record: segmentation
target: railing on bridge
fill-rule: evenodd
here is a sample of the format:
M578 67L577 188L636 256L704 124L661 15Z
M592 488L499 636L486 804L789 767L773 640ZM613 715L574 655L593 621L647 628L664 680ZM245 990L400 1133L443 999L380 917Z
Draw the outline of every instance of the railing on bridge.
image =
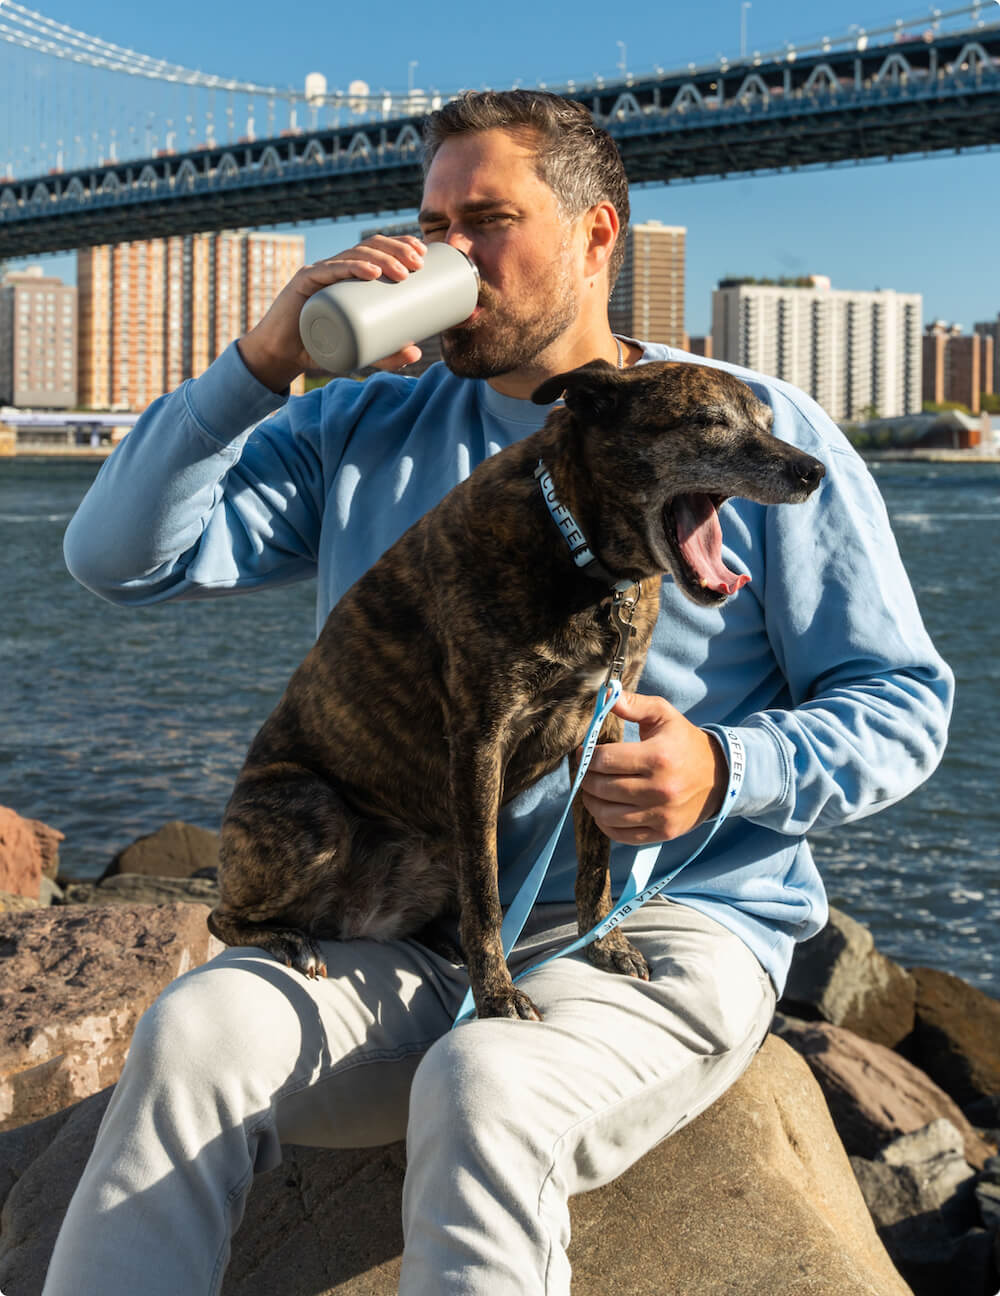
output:
M619 141L632 183L658 183L951 149L990 148L1000 144L1000 23L971 30L801 57L759 58L607 85L570 85L565 92L584 102ZM0 184L0 257L121 240L121 208L128 207L131 238L400 210L416 205L420 188L420 118L363 125L351 131L286 132L275 138L45 176Z

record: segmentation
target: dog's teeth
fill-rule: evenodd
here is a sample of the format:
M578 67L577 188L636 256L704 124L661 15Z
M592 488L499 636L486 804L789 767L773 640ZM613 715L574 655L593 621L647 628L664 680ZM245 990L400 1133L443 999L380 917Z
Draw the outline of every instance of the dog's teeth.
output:
M703 577L699 578L699 583L702 588L708 588L708 581Z

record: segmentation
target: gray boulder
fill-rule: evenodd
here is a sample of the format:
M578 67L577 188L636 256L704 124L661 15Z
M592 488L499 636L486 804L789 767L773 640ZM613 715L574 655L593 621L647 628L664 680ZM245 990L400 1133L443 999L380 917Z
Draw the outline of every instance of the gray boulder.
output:
M892 1048L910 1034L914 1024L915 982L906 971L877 950L870 930L831 906L829 923L820 933L796 947L780 1007L792 1016L820 1019Z
M919 1296L935 1296L944 1291L954 1291L966 1296L994 1296L996 1289L990 1231L982 1227L975 1196L975 1176L965 1160L963 1134L941 1117L922 1129L893 1140L872 1161L852 1156L850 1161L880 1236L898 1268Z

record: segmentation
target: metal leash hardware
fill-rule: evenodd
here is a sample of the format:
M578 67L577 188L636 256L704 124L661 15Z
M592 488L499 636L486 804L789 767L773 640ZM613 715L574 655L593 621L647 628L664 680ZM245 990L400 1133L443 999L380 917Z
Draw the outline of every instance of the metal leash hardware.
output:
M636 632L632 622L635 610L641 596L641 582L636 582L626 589L615 588L612 593L612 599L609 612L611 623L618 636L618 641L604 683L604 689L614 680L621 681L626 664L628 643Z

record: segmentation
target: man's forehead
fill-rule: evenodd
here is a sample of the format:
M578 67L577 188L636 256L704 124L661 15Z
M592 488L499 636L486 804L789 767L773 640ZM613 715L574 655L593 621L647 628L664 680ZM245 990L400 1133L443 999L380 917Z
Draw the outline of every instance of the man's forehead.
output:
M493 129L446 138L440 145L430 165L425 179L422 206L437 211L444 203L467 210L480 210L517 201L520 194L536 200L538 186L549 188L539 177L537 167L538 153L531 140L503 130Z

